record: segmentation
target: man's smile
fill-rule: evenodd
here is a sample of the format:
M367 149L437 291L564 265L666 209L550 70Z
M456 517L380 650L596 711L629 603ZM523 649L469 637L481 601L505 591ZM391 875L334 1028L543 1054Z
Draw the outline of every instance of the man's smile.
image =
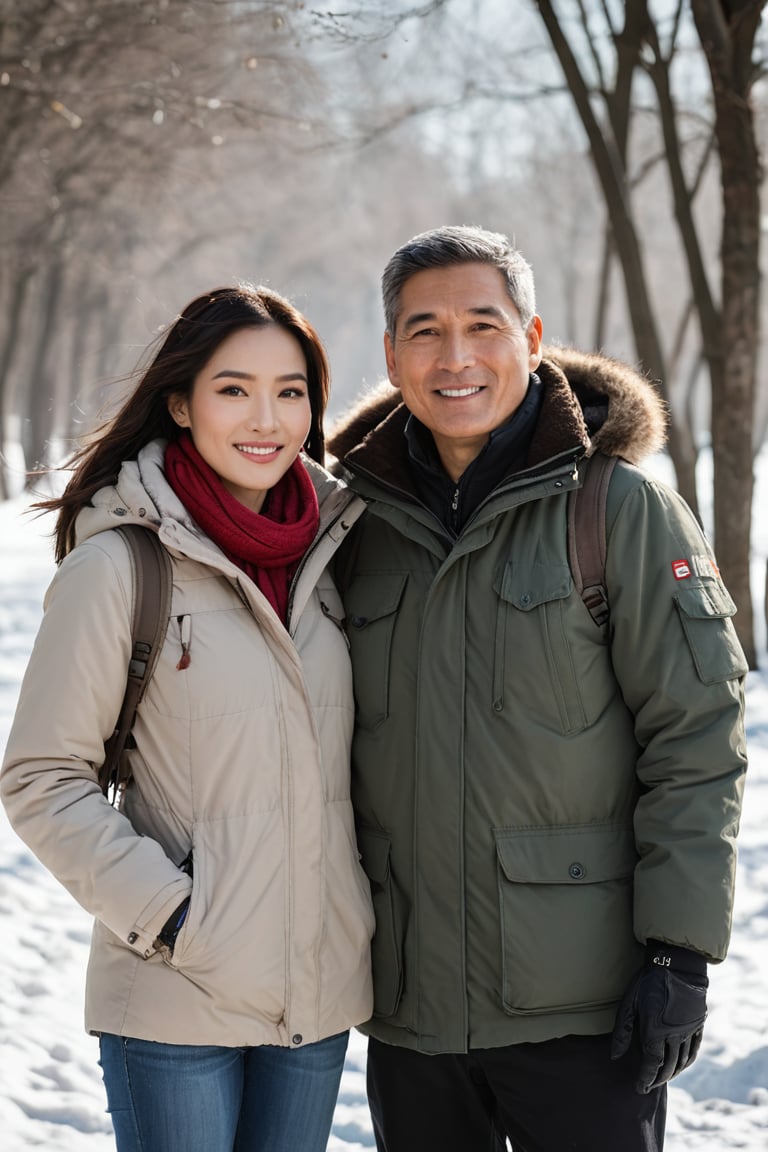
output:
M441 396L453 398L460 398L470 396L478 393L483 390L480 386L472 386L468 387L447 389L438 389L438 392Z

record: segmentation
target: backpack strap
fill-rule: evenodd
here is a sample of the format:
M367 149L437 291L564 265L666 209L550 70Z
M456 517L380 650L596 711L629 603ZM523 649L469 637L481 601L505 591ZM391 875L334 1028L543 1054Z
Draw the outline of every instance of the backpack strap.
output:
M114 805L130 780L130 771L123 756L133 725L136 711L152 676L166 632L171 609L172 578L170 558L155 532L135 524L116 529L126 541L131 562L133 594L132 651L127 673L126 688L115 731L105 744L105 758L98 775L101 788Z
M609 482L618 458L597 453L588 460L583 486L570 490L568 498L568 545L569 561L575 586L596 625L603 626L608 620L610 611L605 583L606 541L606 507Z

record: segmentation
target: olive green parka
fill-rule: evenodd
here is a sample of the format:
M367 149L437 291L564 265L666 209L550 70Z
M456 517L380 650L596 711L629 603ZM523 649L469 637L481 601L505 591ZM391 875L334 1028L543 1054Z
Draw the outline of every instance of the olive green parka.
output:
M363 1030L383 1041L434 1054L611 1031L618 1003L641 960L647 938L695 949L713 962L724 958L730 931L738 822L746 758L743 725L743 681L747 667L730 618L735 610L705 538L681 497L634 465L663 444L664 414L653 387L627 367L602 357L549 348L539 370L545 396L524 469L502 480L454 539L414 493L403 432L409 413L389 386L366 400L338 427L329 445L367 509L338 556L337 577L343 592L353 663L357 715L353 751L353 796L362 861L371 883L377 922L373 948L375 1014ZM620 457L609 487L606 578L611 620L596 626L573 585L567 546L567 493L580 484L595 450Z

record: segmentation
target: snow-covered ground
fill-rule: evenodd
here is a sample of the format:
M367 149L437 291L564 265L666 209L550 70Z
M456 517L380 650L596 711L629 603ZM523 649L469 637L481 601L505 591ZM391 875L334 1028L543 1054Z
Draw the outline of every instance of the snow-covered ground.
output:
M0 808L0 1147L5 1152L24 1152L36 1148L66 1152L114 1152L97 1059L97 1043L82 1028L83 988L91 919L41 867L14 834ZM768 1147L768 660L763 622L757 628L764 666L748 680L748 735L751 763L744 805L734 930L727 963L711 969L710 1012L700 1057L671 1087L666 1152L766 1151ZM42 596L53 570L48 532L53 519L36 520L22 515L23 503L18 498L0 505L0 755L4 747L23 671L40 618ZM353 1032L328 1149L332 1152L356 1152L375 1146L365 1095L365 1039ZM760 588L768 547L768 485L762 484L755 520L755 579Z

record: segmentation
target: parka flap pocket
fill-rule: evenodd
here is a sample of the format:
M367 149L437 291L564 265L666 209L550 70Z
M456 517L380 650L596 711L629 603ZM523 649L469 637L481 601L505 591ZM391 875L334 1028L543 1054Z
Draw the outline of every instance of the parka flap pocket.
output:
M407 577L401 573L367 573L356 577L344 596L348 626L361 629L396 612L401 600Z
M695 586L679 588L677 592L677 599L682 612L693 619L721 618L730 617L736 613L736 606L726 589L716 583L704 586Z
M573 585L570 569L567 565L532 562L509 561L494 582L494 589L501 598L522 611L529 611L546 602L563 599L570 595Z
M505 1012L514 1015L579 1011L616 1004L642 954L632 932L634 872L637 859L632 825L603 823L526 828L498 828L494 830L498 860L497 883L501 929L502 997Z
M511 882L542 884L585 884L618 879L632 875L637 859L632 828L590 826L574 828L550 828L533 831L494 829L498 859L506 879Z
M357 840L363 868L370 881L380 884L385 884L389 873L389 859L391 842L388 835L368 829L357 829Z
M713 684L745 676L749 669L747 661L739 641L731 617L736 613L736 606L725 588L719 584L709 584L702 586L680 587L675 597L683 627L699 679L705 684Z

